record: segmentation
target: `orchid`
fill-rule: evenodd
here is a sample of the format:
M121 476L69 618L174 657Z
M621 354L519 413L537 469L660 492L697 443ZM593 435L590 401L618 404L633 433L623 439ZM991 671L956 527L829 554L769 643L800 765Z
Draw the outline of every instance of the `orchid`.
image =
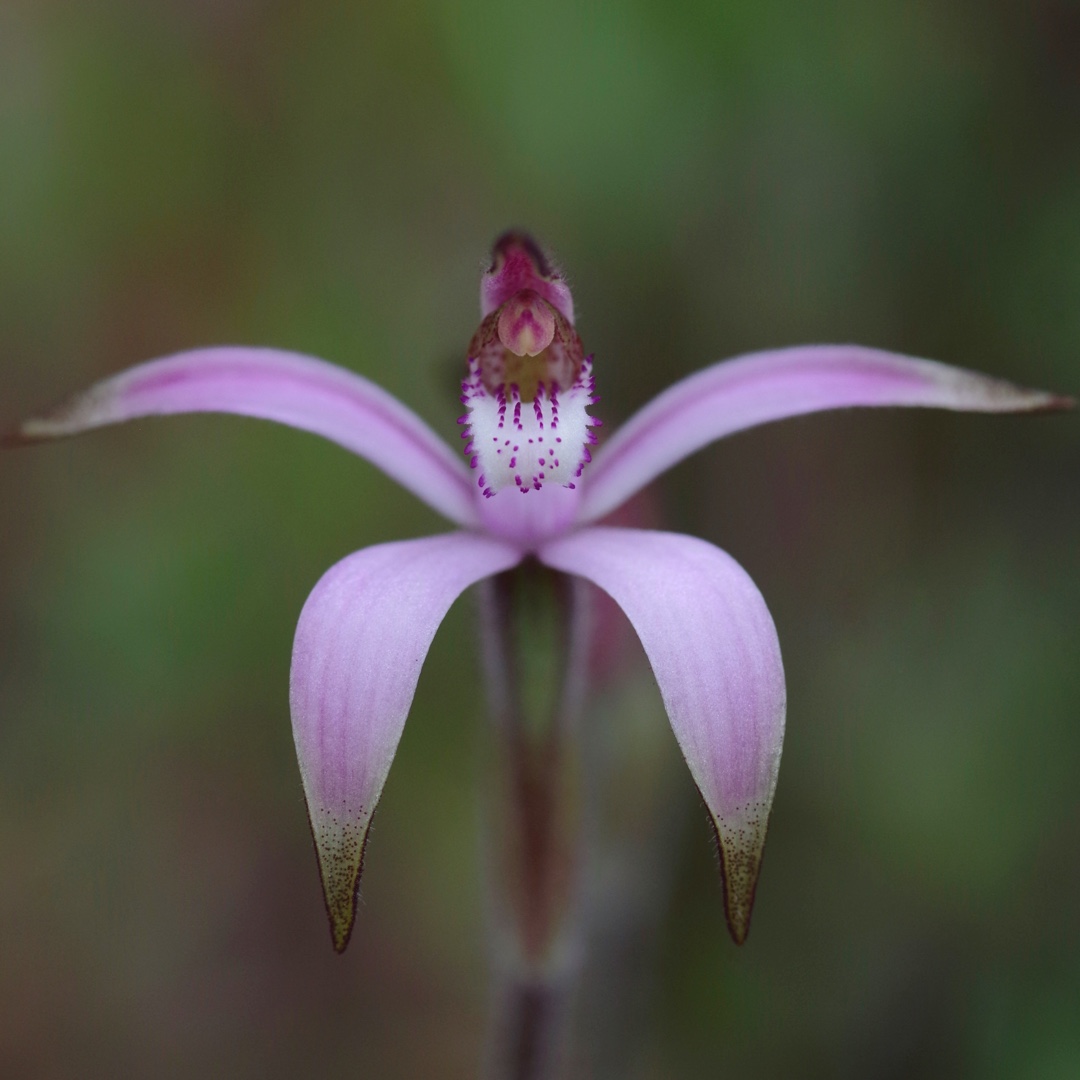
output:
M712 365L668 388L599 445L593 367L577 333L571 292L557 268L528 235L509 233L499 239L481 283L481 322L469 348L463 385L465 458L453 451L417 414L367 379L313 357L268 348L222 347L198 349L141 364L104 380L51 413L22 423L10 441L42 441L154 414L225 412L270 419L326 437L374 464L457 527L454 532L369 547L343 558L318 581L299 617L292 659L290 701L295 741L335 949L344 950L356 918L357 893L369 830L433 636L453 602L471 585L524 565L587 580L611 596L634 626L654 672L672 729L716 830L728 926L736 943L746 938L780 761L785 721L785 682L777 633L762 596L745 571L726 553L694 536L602 524L603 520L667 469L718 438L771 420L849 406L915 406L994 413L1046 410L1065 406L1065 399L946 365L857 346L804 346L750 354Z

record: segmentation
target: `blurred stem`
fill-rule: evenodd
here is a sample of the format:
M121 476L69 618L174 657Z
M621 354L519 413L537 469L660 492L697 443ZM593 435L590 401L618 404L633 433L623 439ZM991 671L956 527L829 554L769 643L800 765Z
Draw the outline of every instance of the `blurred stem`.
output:
M582 897L581 879L584 812L579 724L587 660L588 593L583 583L530 562L489 581L482 592L482 629L491 726L487 835L490 914L495 985L487 1073L491 1080L544 1080L557 1075L566 1040L571 1000L581 967Z

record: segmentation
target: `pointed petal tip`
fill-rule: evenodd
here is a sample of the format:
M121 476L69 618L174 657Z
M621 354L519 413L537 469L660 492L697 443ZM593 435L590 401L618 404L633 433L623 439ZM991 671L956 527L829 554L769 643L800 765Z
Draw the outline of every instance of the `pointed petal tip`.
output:
M355 904L352 915L347 923L337 924L333 922L333 918L331 915L331 939L334 952L339 956L344 954L350 940L355 923Z
M1049 391L1028 388L1006 380L992 379L982 378L986 412L1046 413L1066 411L1076 408L1076 399Z
M351 938L352 931L355 924L355 912L351 921L346 924L338 926L331 921L330 932L331 930L331 941L334 952L339 956L344 954Z
M117 398L115 387L117 376L99 383L87 390L70 396L39 414L28 418L0 434L0 447L19 447L73 436L127 418L117 413L115 406Z
M1059 412L1075 409L1077 405L1077 399L1064 395L1058 395L1051 393L1042 394L1042 400L1032 405L1032 411L1039 412Z
M722 820L710 814L717 846L723 893L725 915L731 937L736 945L744 944L748 935L757 884L760 872L768 820L768 809L763 806L736 818L726 817Z
M0 447L12 448L34 444L75 434L82 430L80 426L71 422L72 404L70 398L67 402L34 416L27 418L0 432Z
M359 890L371 820L369 815L363 821L350 820L344 821L326 810L310 817L312 835L315 846L333 948L338 955L343 954L348 945L355 925L359 900Z
M27 434L24 429L23 425L3 431L0 435L0 448L7 449L15 448L31 444L37 440Z
M48 418L34 418L24 421L15 427L0 433L0 448L14 448L31 445L75 434L76 431Z
M940 385L954 391L957 399L941 404L964 411L979 411L995 413L1039 413L1065 411L1075 407L1076 401L1068 396L1020 385L1009 380L983 375L977 372L954 368L928 361L921 362L932 367L932 371Z

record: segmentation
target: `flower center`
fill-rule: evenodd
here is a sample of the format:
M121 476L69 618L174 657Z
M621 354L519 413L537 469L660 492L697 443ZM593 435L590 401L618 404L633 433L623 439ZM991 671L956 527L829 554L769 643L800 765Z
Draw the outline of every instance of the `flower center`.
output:
M550 305L530 289L524 289L499 308L497 323L498 338L508 351L518 357L534 357L543 352L552 342L555 334L556 316Z
M590 458L589 447L596 439L590 428L599 424L585 410L594 400L591 360L584 357L582 344L572 322L573 310L568 289L530 238L511 232L496 243L492 266L482 280L481 297L485 316L470 343L468 376L462 386L466 414L460 418L472 467L479 470L478 486L486 498L511 485L521 492L540 490L545 482L571 487Z
M522 289L484 319L469 345L469 358L478 362L484 386L493 394L501 390L509 394L515 388L523 402L532 402L543 385L549 390L569 390L579 375L583 364L583 346L573 326L549 303L531 289Z

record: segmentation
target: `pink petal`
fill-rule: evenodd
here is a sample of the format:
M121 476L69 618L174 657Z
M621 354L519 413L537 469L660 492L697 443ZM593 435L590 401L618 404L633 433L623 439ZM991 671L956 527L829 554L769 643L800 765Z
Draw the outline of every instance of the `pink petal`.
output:
M369 826L398 743L426 655L436 630L455 599L474 582L514 566L521 556L508 544L466 533L452 534L375 546L350 555L331 568L316 585L301 613L295 637L290 685L293 731L336 951L345 949L356 915L357 892Z
M372 462L432 507L457 524L471 525L476 519L475 501L465 465L423 420L387 392L357 374L315 358L280 350L242 347L217 347L191 351L144 363L102 381L43 417L26 421L9 441L25 442L71 435L105 425L150 415L196 412L226 412L273 420L324 436Z
M779 645L772 620L757 587L730 556L698 538L656 531L593 527L552 542L540 551L540 560L553 568L586 577L612 596L632 622L652 665L673 730L715 825L721 859L728 926L737 944L746 937L782 748L786 695Z
M636 413L596 453L586 477L581 519L588 522L602 517L678 461L722 436L769 421L816 411L851 406L918 406L982 412L1022 412L1069 407L1070 400L943 364L855 346L806 346L752 354L719 363L674 384Z

